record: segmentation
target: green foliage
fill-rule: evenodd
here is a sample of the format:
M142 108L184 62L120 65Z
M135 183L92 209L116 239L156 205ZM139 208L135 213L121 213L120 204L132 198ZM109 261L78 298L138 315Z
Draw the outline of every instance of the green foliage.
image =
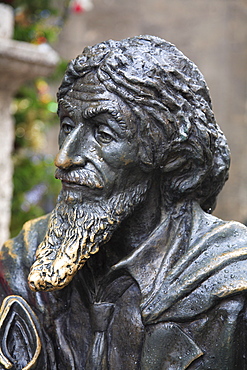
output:
M10 230L11 236L15 236L20 230L24 222L28 220L42 215L51 211L54 206L60 187L60 182L54 178L54 169L53 158L44 154L44 149L49 129L59 121L56 114L57 106L55 99L52 95L50 85L61 79L64 73L67 62L61 61L53 75L48 79L40 78L35 81L29 82L22 86L18 92L13 102L13 111L15 119L15 131L16 135L13 156L14 165L13 186L12 217ZM62 5L63 13L52 6L52 2L48 0L8 0L2 1L11 5L15 8L15 24L14 39L22 41L31 42L37 44L48 42L53 42L56 38L63 23L65 18L67 8L69 4L69 0L60 0Z
M51 126L57 122L57 118L55 114L57 109L57 105L49 92L49 86L44 79L37 79L34 83L30 83L22 86L13 102L13 110L15 114L16 135L15 148L16 151L21 148L31 148L35 150L42 149L42 142L44 139L45 126Z
M57 195L60 189L60 182L54 178L54 166L52 157L42 154L46 143L47 136L52 126L58 124L58 119L56 114L57 104L52 97L49 91L49 86L44 79L39 78L34 82L22 86L15 98L13 102L13 108L15 119L15 143L13 155L14 166L13 183L14 189L13 194L11 228L10 226L11 235L14 236L19 232L24 222L28 220L42 215L50 211L54 207Z
M11 5L15 10L15 18L14 39L21 41L31 42L34 43L51 42L55 41L57 33L59 32L58 19L59 21L59 10L52 6L53 2L48 0L10 0L8 1L1 1ZM61 0L62 5L66 1ZM53 16L53 22L51 20Z
M54 205L60 188L60 184L54 177L54 171L53 158L50 156L35 156L32 152L29 157L26 155L22 156L20 155L15 157L15 169L13 179L13 183L14 189L12 205L11 236L14 236L18 234L23 224L30 219L38 217L46 213L51 211Z

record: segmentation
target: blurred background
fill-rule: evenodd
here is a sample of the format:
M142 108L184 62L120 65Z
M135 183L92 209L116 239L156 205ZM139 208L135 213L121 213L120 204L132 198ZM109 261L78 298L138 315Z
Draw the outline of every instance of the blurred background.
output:
M53 158L57 150L58 121L56 115L56 92L68 61L78 55L85 46L94 44L107 39L119 39L142 34L156 35L173 43L188 57L197 64L204 75L210 89L216 119L227 137L231 149L232 157L230 177L218 200L218 204L214 214L221 218L228 220L234 219L243 223L247 223L247 173L246 169L247 145L247 0L85 0L55 0L51 1L31 0L7 0L0 3L12 6L14 10L13 33L9 38L22 42L30 43L40 48L49 45L58 53L59 58L51 69L53 72L34 77L28 76L11 95L10 113L13 117L13 143L11 151L11 160L13 164L13 196L11 206L11 214L10 231L12 236L17 234L25 221L48 212L53 208L60 185L54 178ZM5 171L6 159L1 153L0 145L0 171ZM1 89L6 92L6 80L2 85ZM3 121L1 117L0 125L3 136ZM0 205L0 218L6 207L2 211Z

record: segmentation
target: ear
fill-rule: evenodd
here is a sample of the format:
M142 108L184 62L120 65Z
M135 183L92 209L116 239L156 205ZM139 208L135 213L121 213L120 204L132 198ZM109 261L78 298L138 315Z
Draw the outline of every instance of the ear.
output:
M187 160L186 157L182 157L181 156L174 158L174 157L167 160L166 164L162 167L162 172L166 173L171 172L178 169L179 168L185 164Z
M203 163L198 163L198 161L194 161L190 158L186 157L185 152L183 157L180 153L179 157L169 159L162 169L163 174L167 174L170 173L170 176L166 175L168 180L168 185L171 191L177 194L181 195L188 192L192 195L194 191L194 200L197 197L196 190L200 185L205 177L205 175L208 171L208 167Z

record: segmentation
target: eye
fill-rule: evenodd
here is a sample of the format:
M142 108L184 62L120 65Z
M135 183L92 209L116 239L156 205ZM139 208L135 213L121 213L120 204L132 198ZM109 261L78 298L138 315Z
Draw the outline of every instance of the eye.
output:
M63 124L62 127L63 131L65 134L69 134L72 130L73 129L72 126L71 126L67 124Z
M71 122L67 120L65 120L61 122L61 129L63 133L67 135L71 133L71 132L74 128L74 124Z
M114 136L111 130L106 126L102 125L97 127L96 126L95 132L95 136L97 141L105 144L109 143L114 140Z

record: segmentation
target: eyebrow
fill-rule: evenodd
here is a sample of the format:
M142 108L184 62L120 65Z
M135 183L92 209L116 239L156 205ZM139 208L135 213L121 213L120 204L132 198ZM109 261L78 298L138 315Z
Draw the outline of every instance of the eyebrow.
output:
M75 112L74 111L75 108L66 100L65 101L62 97L58 103L58 108L57 112L59 116L60 110L61 107L67 111L69 113Z
M101 114L106 113L110 114L121 126L126 127L126 123L123 118L120 112L119 112L113 107L107 106L109 107L103 106L99 106L97 107L90 107L86 109L83 113L83 117L86 119L96 117L96 116Z
M82 117L86 119L92 118L104 113L107 113L111 115L121 127L123 129L125 129L127 125L122 116L120 112L113 107L108 105L109 106L100 105L96 107L91 106L86 109L82 113ZM64 99L59 100L58 109L58 114L60 113L60 109L61 107L67 111L69 113L73 113L75 109L75 108L71 103Z

